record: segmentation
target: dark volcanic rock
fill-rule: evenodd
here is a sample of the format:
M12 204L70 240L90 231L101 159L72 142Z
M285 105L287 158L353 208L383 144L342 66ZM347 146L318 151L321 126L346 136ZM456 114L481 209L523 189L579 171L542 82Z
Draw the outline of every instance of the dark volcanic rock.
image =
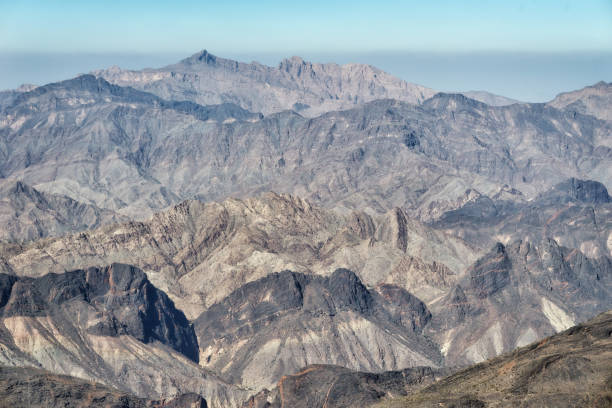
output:
M114 264L107 267L73 271L62 274L48 274L39 278L17 278L7 275L0 275L1 312L3 317L20 316L43 316L61 313L61 307L64 303L79 301L92 306L100 313L99 322L88 328L89 333L108 336L130 335L145 343L156 341L166 344L197 362L198 356L198 347L194 331L182 312L176 309L167 295L153 286L142 271L129 265Z

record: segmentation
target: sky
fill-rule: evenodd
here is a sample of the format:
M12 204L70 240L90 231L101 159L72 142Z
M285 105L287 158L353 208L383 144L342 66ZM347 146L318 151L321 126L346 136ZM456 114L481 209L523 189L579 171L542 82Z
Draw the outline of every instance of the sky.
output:
M558 92L584 86L601 80L612 81L612 0L551 1L547 0L514 1L500 0L360 1L205 1L149 1L82 0L76 1L0 0L0 89L13 88L22 83L42 83L66 78L82 72L114 65L133 69L171 64L204 48L219 56L276 65L281 58L296 55L319 62L358 62L376 65L406 80L441 90L485 89L523 100L547 100Z

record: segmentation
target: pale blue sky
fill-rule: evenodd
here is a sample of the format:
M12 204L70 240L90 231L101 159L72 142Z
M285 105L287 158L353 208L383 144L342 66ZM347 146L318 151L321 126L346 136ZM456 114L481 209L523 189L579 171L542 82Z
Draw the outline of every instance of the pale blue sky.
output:
M469 0L393 1L245 1L112 1L81 0L77 1L0 0L0 88L15 87L24 82L43 83L114 64L130 68L168 64L205 48L217 55L248 60L255 59L274 66L283 56L300 55L316 61L356 62L371 63L407 80L443 90L487 89L525 100L540 100L560 91L612 78L612 0L553 1Z
M351 1L315 0L298 2L292 1L192 1L188 0L162 1L98 1L0 0L0 51L95 52L191 52L205 47L226 52L309 52L438 51L508 50L513 51L612 51L612 0L580 0L574 1L552 0L487 0Z

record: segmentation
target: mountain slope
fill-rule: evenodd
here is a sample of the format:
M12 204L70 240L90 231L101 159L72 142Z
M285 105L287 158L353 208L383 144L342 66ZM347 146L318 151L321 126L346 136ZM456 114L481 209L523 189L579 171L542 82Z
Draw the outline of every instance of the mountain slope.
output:
M612 109L610 109L612 102L612 84L601 81L591 86L588 86L580 90L562 93L556 96L552 101L548 102L548 105L561 109L592 115L598 118L606 120L612 120Z
M550 406L561 407L603 407L612 405L612 389L611 385L612 371L612 312L606 312L583 324L578 325L558 334L505 355L474 366L450 376L410 396L381 403L378 407L435 407L444 406L467 407L513 407L517 406L534 407Z
M606 257L590 259L577 250L560 247L553 239L535 243L518 241L506 246L500 243L470 267L448 294L429 305L433 318L426 330L440 344L445 357L446 364L450 366L476 363L495 356L572 326L576 322L585 320L612 307L612 258Z
M205 395L212 406L235 406L247 396L245 391L226 383L197 365L198 345L194 330L181 311L176 309L166 294L151 285L142 271L126 265L114 264L108 267L66 272L62 274L48 274L38 278L26 278L0 274L0 363L7 365L44 368L58 374L70 375L104 384L135 395L152 399L167 398L190 392Z
M195 318L206 308L246 283L285 269L328 276L337 268L349 268L355 271L368 286L375 286L381 283L392 283L403 287L424 300L439 296L451 287L459 273L478 257L479 252L459 239L448 236L407 217L403 211L395 209L382 216L372 217L360 211L343 215L318 207L297 197L267 193L258 197L244 200L230 199L220 203L185 202L144 222L132 222L104 227L96 230L24 245L0 245L0 266L8 273L30 276L116 262L128 263L142 268L154 284L168 293L189 318Z
M82 230L93 229L108 224L126 221L126 218L108 210L100 209L93 205L80 203L68 197L41 192L21 182L8 181L0 184L0 226L0 241L27 241L50 236L57 236Z
M391 285L383 285L375 290L366 289L355 274L345 269L338 269L328 277L299 274L288 271L270 275L245 285L211 307L195 320L194 325L200 341L200 359L203 366L218 372L233 382L257 389L270 388L284 375L290 374L310 364L335 364L354 369L379 372L417 366L440 366L441 360L437 346L420 334L432 316L424 304L410 293Z
M105 70L94 71L95 75L115 84L134 87L171 100L188 100L204 105L234 103L248 110L267 114L293 109L307 116L315 116L325 112L349 108L359 104L377 99L391 98L417 104L434 95L436 91L417 85L408 83L371 66L362 64L318 64L305 61L298 57L283 60L277 67L265 66L255 62L248 64L217 57L204 50L176 64L162 68L137 71L122 70L116 67Z
M276 387L270 391L265 390L254 396L242 406L246 408L281 408L287 406L298 408L325 407L330 408L345 408L357 406L361 407L370 405L384 398L396 397L404 395L433 383L437 377L437 371L427 367L408 368L400 371L391 371L380 373L357 372L339 366L321 365L312 365L305 368L299 372L282 378Z
M570 177L590 178L608 185L612 182L610 136L611 123L533 103L494 108L460 95L438 94L419 106L388 100L370 102L347 111L331 112L310 120L290 111L262 118L232 105L205 107L189 102L169 102L144 92L112 85L101 79L87 76L22 93L13 104L3 110L0 126L0 175L19 179L41 191L59 194L138 218L188 198L198 197L208 201L233 195L244 196L265 190L291 192L330 207L370 209L381 213L398 206L424 217L441 206L449 210L469 187L489 196L507 184L529 198Z
M490 93L486 91L465 91L467 92L460 92L467 97L484 103L491 106L502 106L511 105L517 103L521 103L520 101L503 96Z
M576 248L589 257L612 256L612 201L605 186L591 180L581 180L572 178L542 192L533 200L520 202L509 200L501 194L492 198L472 191L470 197L457 209L445 212L429 224L435 228L460 237L473 244L481 247L492 246L497 241L508 244L518 240L538 242L552 237L559 245L571 248Z
M153 401L135 397L93 382L88 382L71 377L58 375L43 370L32 368L20 368L0 366L0 405L20 408L103 408L207 408L206 401L196 394L186 394L171 400Z

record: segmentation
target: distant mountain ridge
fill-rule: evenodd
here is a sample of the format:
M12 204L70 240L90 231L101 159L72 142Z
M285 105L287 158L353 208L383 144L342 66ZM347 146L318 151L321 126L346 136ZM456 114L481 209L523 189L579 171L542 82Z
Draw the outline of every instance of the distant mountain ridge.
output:
M598 118L610 121L612 118L612 109L609 108L612 104L612 83L608 83L601 81L593 85L585 87L579 90L561 93L548 103L550 106L592 115Z
M440 208L448 209L469 188L488 195L507 184L527 198L569 177L590 178L608 185L612 182L609 139L612 123L588 115L556 109L543 104L517 104L496 108L458 94L437 94L418 105L387 99L360 104L349 110L326 113L316 118L306 118L290 110L266 116L252 113L232 103L204 106L191 102L166 100L149 93L111 84L91 75L43 86L19 95L11 104L2 107L0 125L0 175L19 179L41 191L63 195L129 216L145 216L188 198L212 200L233 195L243 196L267 190L295 193L322 204L383 212L398 205L426 219Z
M434 95L436 91L406 82L372 66L363 64L318 64L305 61L298 56L281 61L277 67L271 67L256 63L244 63L217 57L204 50L177 63L163 68L129 71L114 67L110 69L94 71L93 74L118 85L135 87L172 100L189 100L205 105L232 102L250 111L267 114L288 110L295 110L306 116L315 116L325 112L347 108L377 99L391 98L417 104Z

